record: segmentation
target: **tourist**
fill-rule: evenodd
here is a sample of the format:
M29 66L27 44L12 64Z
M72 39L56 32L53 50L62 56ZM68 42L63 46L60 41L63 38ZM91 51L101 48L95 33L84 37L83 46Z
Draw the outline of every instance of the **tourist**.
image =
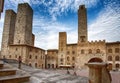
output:
M20 55L18 59L19 65L18 63L18 68L21 69L21 67L22 59Z

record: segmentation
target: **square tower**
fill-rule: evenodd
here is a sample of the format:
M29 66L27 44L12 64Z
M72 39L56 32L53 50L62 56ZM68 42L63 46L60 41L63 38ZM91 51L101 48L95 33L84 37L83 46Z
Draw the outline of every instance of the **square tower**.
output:
M87 42L88 41L87 30L87 14L86 10L85 5L81 5L80 7L79 5L78 16L78 42Z
M58 65L60 66L61 65L65 65L66 61L65 63L66 55L66 48L67 40L67 36L66 32L59 32L59 46L58 59Z
M8 55L7 51L8 53L8 48L10 44L13 44L14 32L15 28L16 14L13 10L6 10L5 15L4 25L2 39L1 51L1 55L3 55L1 56Z
M18 5L18 10L16 19L15 30L14 40L14 44L21 44L32 45L32 25L33 15L33 11L31 7L30 8L29 4L25 3L21 4Z

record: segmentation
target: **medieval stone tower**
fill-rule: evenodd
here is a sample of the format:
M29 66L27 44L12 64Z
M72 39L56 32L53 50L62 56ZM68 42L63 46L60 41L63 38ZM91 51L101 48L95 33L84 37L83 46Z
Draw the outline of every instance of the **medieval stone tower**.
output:
M6 10L5 18L4 25L3 33L2 38L2 43L1 47L2 45L1 50L1 55L8 55L9 45L12 44L13 44L14 33L15 27L16 13L12 10Z
M86 10L85 5L81 5L80 7L79 5L78 16L78 42L87 42L88 41L87 30L87 14Z
M10 47L9 46L14 44L15 45L28 45L33 46L34 44L34 35L32 33L32 25L33 15L33 11L31 7L26 3L22 4L19 4L18 6L18 10L17 14L12 10L6 10L4 25L3 35L2 36L1 55L4 56L9 55L9 51Z
M21 44L32 45L32 25L33 15L33 11L31 7L27 4L19 4L18 7L18 11L16 19L15 28L14 43L15 44Z
M67 37L66 32L59 32L59 53L58 58L60 58L58 62L60 63L57 63L63 65L64 64L65 65L66 51Z

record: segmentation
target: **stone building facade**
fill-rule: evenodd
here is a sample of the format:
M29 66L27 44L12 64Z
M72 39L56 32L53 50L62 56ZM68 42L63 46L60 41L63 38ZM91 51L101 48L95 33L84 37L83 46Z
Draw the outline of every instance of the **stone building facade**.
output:
M47 52L46 58L47 62L46 60L46 65L47 67L45 68L50 69L58 68L58 50L56 49L48 49Z
M84 5L80 5L82 6L79 6L78 13L78 39L77 43L71 44L67 44L67 36L66 32L59 32L59 44L58 48L59 46L58 53L58 67L62 66L61 65L65 66L70 65L73 67L78 68L76 69L81 69L86 68L85 63L92 62L107 62L109 65L109 69L120 69L120 42L107 42L104 40L92 41L88 41L87 20L87 10Z
M34 47L34 43L35 37L33 33L32 32L32 25L33 15L33 11L31 7L26 3L22 3L24 4L19 4L18 7L17 13L16 13L12 10L6 10L4 25L3 33L2 37L1 54L2 57L5 56L5 58L18 60L18 57L21 56L22 58L22 62L29 65L33 67L40 68L45 68L45 50L40 48Z

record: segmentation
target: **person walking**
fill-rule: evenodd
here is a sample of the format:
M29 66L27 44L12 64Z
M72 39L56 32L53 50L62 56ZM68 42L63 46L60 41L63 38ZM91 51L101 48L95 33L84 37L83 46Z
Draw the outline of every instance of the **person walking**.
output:
M6 60L5 56L3 56L3 62L5 65Z
M21 56L19 56L18 60L19 64L18 62L18 68L21 69L21 66L22 60Z

